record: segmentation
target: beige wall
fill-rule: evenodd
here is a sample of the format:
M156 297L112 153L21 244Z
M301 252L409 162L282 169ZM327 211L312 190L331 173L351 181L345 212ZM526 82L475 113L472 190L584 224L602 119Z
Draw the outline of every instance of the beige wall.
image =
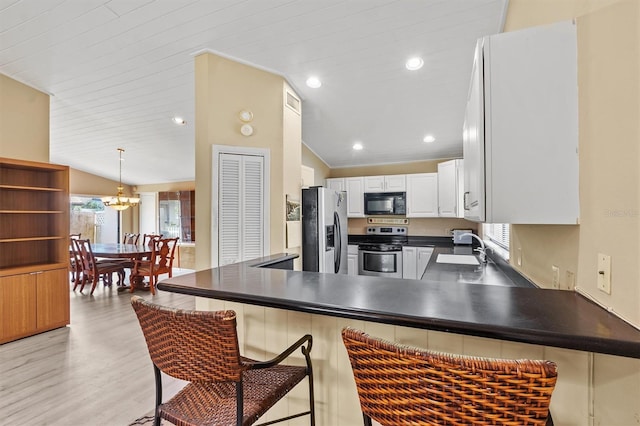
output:
M194 181L186 181L182 182L172 182L156 184L149 184L139 185L131 188L134 193L151 192L159 192L182 191L188 191L195 190L196 185Z
M0 73L0 157L12 158L49 163L49 95L34 89L4 75Z
M513 265L542 286L549 286L551 279L551 264L561 268L561 287L568 288L567 271L576 273L576 283L579 288L640 327L640 274L636 265L640 256L638 220L640 180L637 171L639 159L640 75L640 50L638 2L633 0L617 1L590 1L584 0L531 2L511 1L505 28L511 30L571 18L578 15L578 56L581 225L577 226L537 226L513 225L512 230L512 263L517 257L517 251L521 250L523 266ZM597 290L596 260L598 252L612 255L612 295L607 295Z
M549 285L552 263L561 267L561 286L567 287L566 270L576 271L577 287L617 314L640 327L640 231L638 221L640 217L640 177L638 171L640 160L640 3L635 0L614 1L602 0L543 1L511 0L505 30L512 30L577 17L578 53L580 176L580 226L512 226L512 262L517 250L522 249L523 264L521 270L539 284ZM640 416L640 360L594 354L592 362L577 358L573 361L589 375L587 386L591 395L585 395L590 424L601 425L636 425ZM609 254L612 260L612 295L597 291L597 253Z
M302 146L302 165L313 168L314 170L314 185L321 185L326 178L330 176L331 169L329 167L325 162L303 143Z
M268 149L270 153L270 252L275 253L285 251L285 194L290 193L299 193L301 181L300 168L301 162L299 128L289 110L284 108L283 95L286 84L282 77L208 53L195 57L196 71L196 232L198 240L198 249L196 253L196 269L202 269L211 266L211 188L212 174L217 172L211 168L212 145L222 145ZM254 116L253 120L254 134L249 137L242 136L239 131L241 123L236 114L243 109L251 110Z

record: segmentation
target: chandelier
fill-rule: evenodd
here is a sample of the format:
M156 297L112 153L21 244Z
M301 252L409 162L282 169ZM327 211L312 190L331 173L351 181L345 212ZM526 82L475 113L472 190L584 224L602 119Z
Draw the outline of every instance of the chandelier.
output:
M125 210L132 206L137 206L140 200L139 198L131 197L123 197L122 174L122 154L125 150L121 148L118 148L120 159L120 166L119 183L117 195L112 197L106 197L102 198L102 201L105 206L111 207L119 211Z

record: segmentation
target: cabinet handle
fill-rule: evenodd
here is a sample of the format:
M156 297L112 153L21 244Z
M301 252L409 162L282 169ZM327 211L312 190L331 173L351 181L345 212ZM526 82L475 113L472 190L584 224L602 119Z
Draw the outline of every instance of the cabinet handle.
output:
M467 203L467 195L471 193L468 191L463 193L463 202L464 210L470 210Z

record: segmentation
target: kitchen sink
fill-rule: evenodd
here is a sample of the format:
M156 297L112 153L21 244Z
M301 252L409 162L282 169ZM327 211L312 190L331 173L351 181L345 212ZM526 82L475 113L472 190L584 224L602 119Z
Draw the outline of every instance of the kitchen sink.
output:
M480 264L476 256L472 255L448 254L442 254L442 253L437 256L436 263L456 264L463 265L478 265Z

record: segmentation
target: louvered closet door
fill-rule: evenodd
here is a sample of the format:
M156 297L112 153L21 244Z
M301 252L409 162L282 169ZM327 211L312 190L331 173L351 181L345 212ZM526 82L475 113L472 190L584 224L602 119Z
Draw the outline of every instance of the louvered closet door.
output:
M219 266L251 259L263 256L264 226L263 179L264 159L260 156L228 154L220 154L219 161Z

